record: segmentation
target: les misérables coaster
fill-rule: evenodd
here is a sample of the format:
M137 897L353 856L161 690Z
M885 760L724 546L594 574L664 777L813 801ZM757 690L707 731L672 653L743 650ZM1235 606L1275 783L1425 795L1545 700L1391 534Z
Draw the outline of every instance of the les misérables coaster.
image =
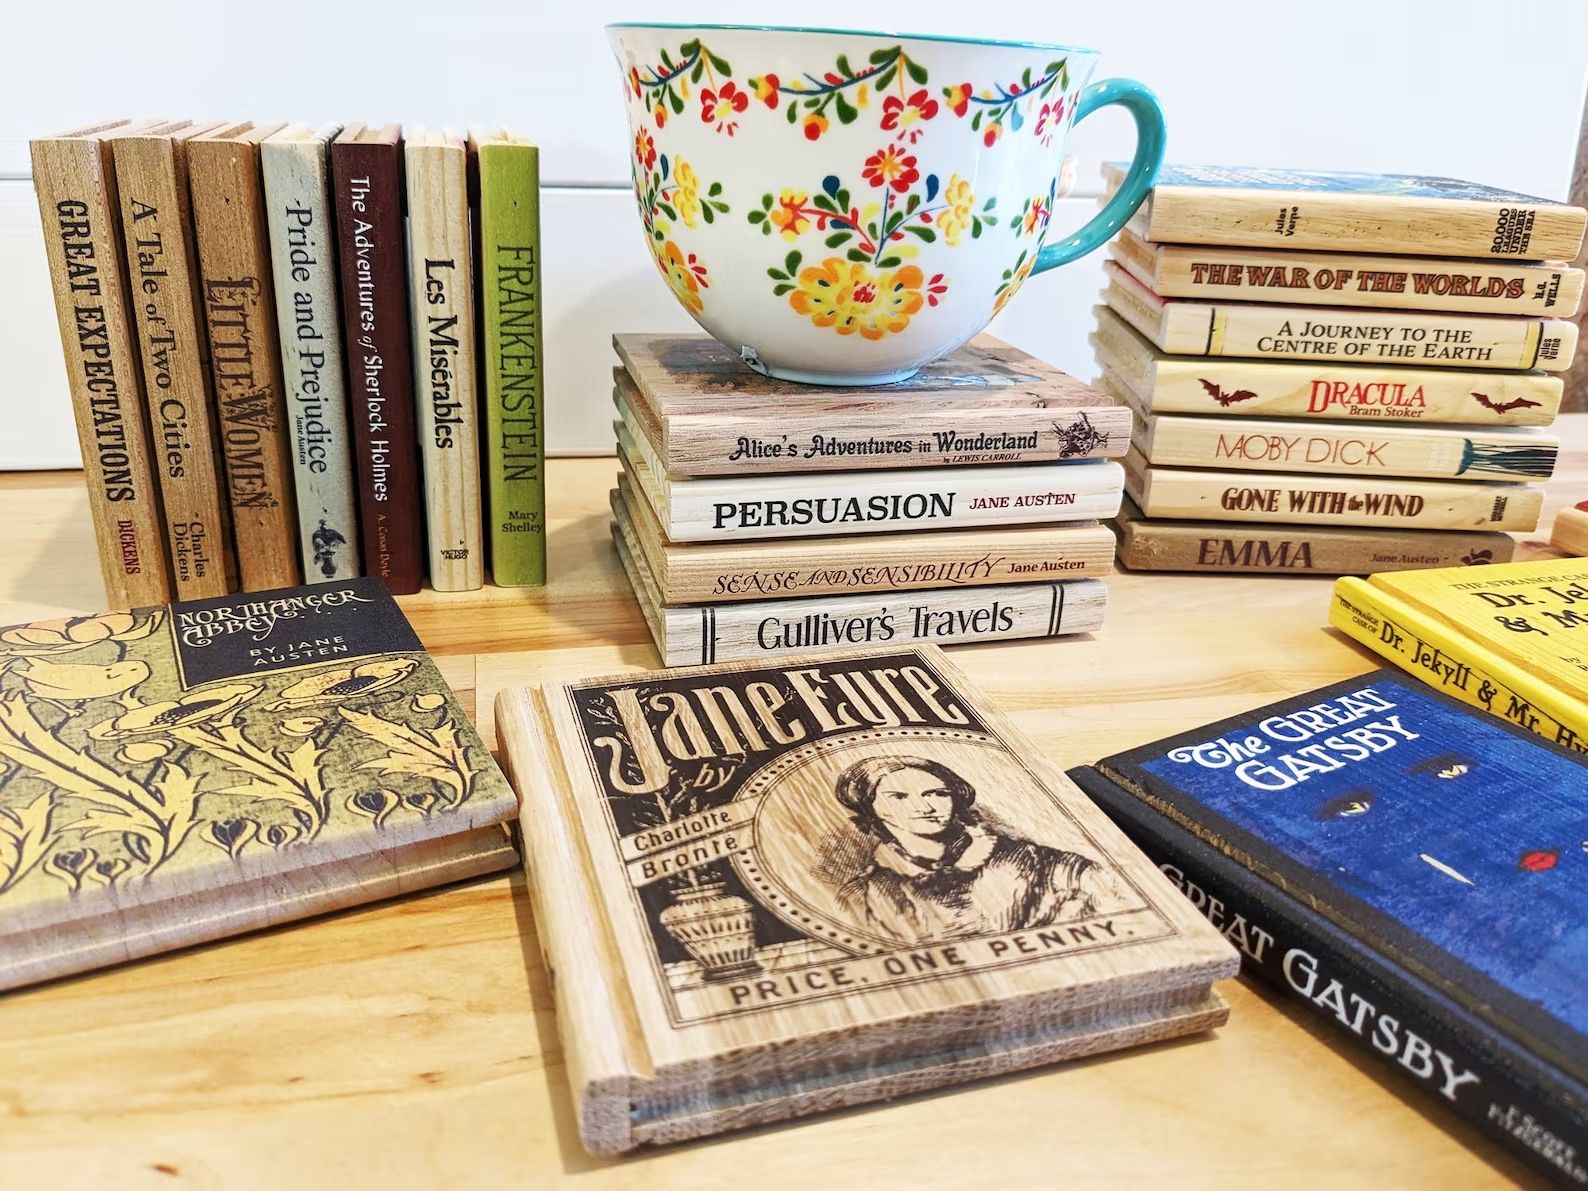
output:
M212 598L120 613L78 617L0 629L0 988L14 987L500 869L516 858L503 826L517 812L513 794L459 704L379 578Z
M933 646L635 674L502 692L496 712L507 765L522 798L526 857L539 937L555 982L560 1029L583 1142L594 1153L618 1152L906 1093L1213 1027L1227 1014L1210 983L1236 971L1236 953L1133 847Z

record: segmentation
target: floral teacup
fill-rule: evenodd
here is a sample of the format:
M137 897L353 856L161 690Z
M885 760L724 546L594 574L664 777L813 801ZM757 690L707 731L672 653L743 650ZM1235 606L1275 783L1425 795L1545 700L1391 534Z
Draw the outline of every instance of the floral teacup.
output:
M1075 259L1102 245L1143 202L1163 157L1162 113L1148 88L1127 79L1087 85L1098 55L1089 49L1010 42L822 30L622 23L607 30L621 67L632 134L632 174L648 247L677 299L704 328L760 373L831 386L897 382L976 335L1031 275ZM1135 159L1122 187L1080 232L1058 241L1048 235L1069 128L1092 111L1115 102L1132 112L1139 133Z

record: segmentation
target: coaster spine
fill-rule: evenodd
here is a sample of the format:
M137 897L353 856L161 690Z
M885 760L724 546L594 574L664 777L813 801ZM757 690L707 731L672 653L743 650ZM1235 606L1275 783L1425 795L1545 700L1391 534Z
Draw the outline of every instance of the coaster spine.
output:
M1115 544L1113 533L1095 521L968 531L927 531L917 534L789 539L771 543L749 541L683 546L666 541L645 498L625 475L613 495L615 516L627 517L667 604L687 604L999 584L1082 578L1100 578L1112 573Z
M307 583L339 581L361 575L362 565L356 506L343 339L337 289L334 222L329 201L327 145L338 130L334 127L317 132L288 128L261 144L261 162L266 198L283 375L286 382L297 498L299 553Z
M1480 261L1151 243L1126 228L1110 244L1110 257L1160 297L1284 302L1289 304L1430 310L1571 318L1579 310L1584 290L1585 271L1559 262Z
M1505 563L1514 558L1515 540L1505 533L1465 533L1457 531L1417 531L1144 519L1135 511L1113 523L1119 536L1118 563L1128 570L1255 574L1360 575L1395 570Z
M1438 690L1565 747L1588 753L1588 703L1537 679L1526 670L1401 599L1359 578L1338 578L1330 600L1329 623L1354 640Z
M278 127L244 124L215 130L192 139L188 149L190 186L202 283L210 365L221 430L221 447L229 488L234 540L243 591L258 591L299 583L295 497L259 157L259 141Z
M1369 478L1438 478L1463 482L1543 480L1553 475L1559 452L1558 437L1525 429L1467 430L1327 422L1242 419L1154 414L1142 418L1133 441L1148 463L1163 466L1348 475Z
M1513 316L1473 316L1369 309L1320 312L1306 308L1257 302L1205 302L1160 298L1118 265L1108 261L1104 299L1110 308L1165 353L1202 357L1297 360L1307 359L1414 366L1563 371L1571 364L1578 342L1577 328L1571 321Z
M437 591L470 591L483 586L484 570L476 392L476 355L466 159L463 141L440 133L410 138L405 155L409 224L409 261L418 434L425 486L428 565L431 584Z
M1242 186L1238 171L1230 171L1229 185L1179 185L1160 179L1135 220L1151 241L1260 247L1282 242L1292 248L1481 258L1574 259L1582 244L1587 214L1580 208L1517 195L1474 197L1381 193L1308 187ZM1104 167L1111 188L1119 183L1121 173L1112 166Z
M1542 504L1542 489L1516 484L1393 479L1220 471L1156 467L1134 450L1126 459L1126 491L1145 516L1215 521L1242 521L1446 530L1501 530L1530 533L1536 527Z
M404 238L401 135L395 125L377 130L353 124L330 143L329 158L351 402L363 563L367 573L382 578L394 595L417 592L423 584L423 534L418 457L413 399Z
M1402 365L1175 357L1161 352L1105 305L1094 310L1098 327L1090 339L1100 366L1113 373L1138 395L1142 409L1166 413L1213 413L1230 417L1275 416L1395 422L1538 426L1551 424L1559 410L1565 385L1559 376L1519 372L1487 372L1450 368L1413 368Z
M683 542L897 533L909 528L934 529L1048 523L1109 517L1118 511L1124 476L1118 464L1111 461L1005 467L945 469L939 472L892 471L808 477L671 480L658 473L661 463L642 436L617 422L620 455L657 510L668 539Z
M87 493L109 606L120 609L161 603L170 598L171 586L163 537L163 517L155 478L130 312L110 137L131 128L125 121L30 142L30 155L76 427L82 451Z
M160 486L175 598L188 599L222 595L228 591L229 510L222 497L221 464L216 432L188 191L186 140L203 128L184 123L157 127L150 135L119 137L114 154L136 338L141 357L154 467Z
M664 604L628 526L616 521L612 534L638 599L654 617L652 628L659 652L667 665L692 665L790 655L810 650L924 642L947 645L1062 636L1093 631L1102 626L1107 600L1106 584L1096 580L924 590L908 593L879 593L802 599L672 606Z
M539 218L539 164L536 146L488 133L470 132L471 185L476 195L476 260L483 389L489 549L493 580L503 586L539 586L546 582L546 529L544 479L544 376L541 287L543 266Z

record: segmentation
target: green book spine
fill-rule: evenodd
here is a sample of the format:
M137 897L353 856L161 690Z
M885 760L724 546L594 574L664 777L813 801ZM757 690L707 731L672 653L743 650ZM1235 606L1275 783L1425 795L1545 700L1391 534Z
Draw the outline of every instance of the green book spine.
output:
M546 582L546 542L543 421L544 400L538 150L526 143L493 143L470 137L478 180L477 228L482 370L485 406L488 533L493 581L504 586L540 586Z

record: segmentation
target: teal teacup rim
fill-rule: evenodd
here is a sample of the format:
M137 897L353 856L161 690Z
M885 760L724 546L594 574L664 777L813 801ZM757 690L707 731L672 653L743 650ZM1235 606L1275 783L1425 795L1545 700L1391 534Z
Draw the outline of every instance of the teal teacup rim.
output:
M605 25L604 31L609 34L626 30L644 30L781 33L849 36L882 40L927 42L987 47L1037 50L1100 57L1100 51L1083 47L1044 42L938 34L925 34L844 28L750 24L675 22L616 22Z

